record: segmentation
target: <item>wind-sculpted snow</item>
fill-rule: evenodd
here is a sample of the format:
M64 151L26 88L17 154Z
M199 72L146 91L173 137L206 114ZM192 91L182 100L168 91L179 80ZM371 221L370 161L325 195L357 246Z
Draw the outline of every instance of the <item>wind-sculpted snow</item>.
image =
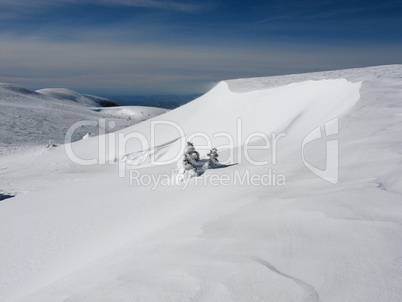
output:
M402 212L401 151L402 65L367 68L277 77L223 81L202 97L175 110L110 134L78 141L66 146L3 155L0 160L0 191L17 196L0 201L0 301L315 301L400 301L402 294ZM181 141L192 140L203 161L207 160L202 137L188 138L193 133L204 133L218 150L220 161L228 166L218 169L207 169L203 174L178 184L173 182L177 162L159 165L164 160L183 155ZM250 156L256 162L268 161L261 166L251 162L244 154L247 135L253 132L287 134L279 139L274 159L273 148L256 150ZM102 141L108 143L105 157L113 160L86 166L75 164L65 153L69 146L82 158L95 159ZM119 134L150 138L153 126L156 134L154 143L143 147L135 137L128 141L122 154L113 154L113 141ZM339 182L333 184L314 173L313 166L323 171L334 163L338 162ZM233 137L233 145L215 135L221 132ZM123 167L126 174L120 179L118 170ZM241 119L241 136L237 130ZM180 125L181 132L171 125ZM262 146L262 140L256 140L257 145Z
M317 126L343 114L349 109L355 105L359 98L360 82L352 83L344 79L309 81L277 87L242 93L235 93L229 90L227 82L222 82L206 94L190 103L168 113L156 121L152 119L140 125L131 127L121 130L125 135L135 132L144 136L147 142L153 142L156 147L163 145L170 141L184 140L184 136L191 139L195 145L205 146L205 135L209 138L213 147L220 147L228 144L227 136L232 137L234 146L241 146L247 137L257 132L268 135L284 133L292 139L291 144L299 146L303 137ZM140 158L144 158L145 153L152 154L156 150L146 151L151 146L146 146L138 139L127 140L123 156L130 158L129 154L142 154ZM91 144L83 142L74 145L74 149L78 155L86 158L94 156L98 151L98 146L95 142ZM158 160L165 161L175 158L182 144L174 143L170 151L158 156ZM151 128L155 128L155 136L150 138ZM209 147L201 151L203 156L208 152ZM155 122L160 123L160 126L150 124ZM139 162L148 162L151 157L147 156L148 160ZM114 153L110 159L114 161ZM198 135L192 138L197 133L203 136Z
M265 77L241 79L230 80L226 81L231 91L241 93L282 86L285 85L297 83L308 80L312 80L316 81L324 79L338 79L343 78L352 82L369 81L373 81L377 79L399 79L402 71L402 65L390 65L386 66L378 66L374 67L340 70L309 73L280 76Z

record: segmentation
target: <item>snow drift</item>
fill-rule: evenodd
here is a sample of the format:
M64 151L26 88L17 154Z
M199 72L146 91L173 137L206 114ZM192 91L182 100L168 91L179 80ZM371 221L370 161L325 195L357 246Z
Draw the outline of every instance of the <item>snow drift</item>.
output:
M262 78L225 81L200 98L178 109L108 135L76 142L71 145L77 155L90 158L97 157L99 140L112 141L113 135L136 133L150 139L153 122L171 122L180 125L183 133L165 124L158 128L154 147L144 148L136 138L127 142L123 156L137 165L127 165L126 178L119 178L117 169L122 157L103 165L77 166L66 156L64 146L33 152L4 155L0 160L1 191L17 196L0 201L0 301L239 301L399 301L402 293L402 242L401 134L402 64L350 70ZM172 157L180 147L179 141L201 131L210 137L222 157L244 145L246 136L254 131L287 133L279 142L277 164L273 164L271 155L263 149L254 154L255 161L269 159L269 165L257 166L237 156L233 160L234 165L221 169L209 169L202 176L192 178L184 188L156 181L168 177L177 164L151 165L148 154L156 154L159 161ZM335 186L318 177L303 164L302 156L312 164L319 166L324 163L327 151L325 122L338 118L339 131L329 133L339 144L339 182ZM286 185L241 183L237 175L266 175L268 171L286 178ZM301 149L304 138L318 127L322 137ZM235 136L232 150L225 140L213 135L222 131ZM201 137L195 137L195 147L200 150L206 143ZM242 121L242 137L238 139L238 118Z
M123 151L124 158L131 159L130 163L135 165L148 164L152 158L162 161L168 161L176 158L183 148L186 139L190 139L201 151L204 156L211 147L221 147L228 144L227 135L233 140L233 147L242 146L249 136L257 132L263 133L267 135L284 133L293 140L287 144L287 148L301 145L301 140L317 125L322 125L327 121L340 116L356 104L359 98L360 82L353 83L343 79L308 81L273 88L251 89L246 92L233 92L229 87L227 82L222 82L206 94L188 104L161 116L157 121L151 119L141 125L125 128L119 132L128 135L134 132L143 136L147 142L154 142L156 148L143 144L142 140L134 139L128 140ZM94 158L99 151L99 147L95 139L92 143L83 142L75 144L73 148L78 157L85 158ZM109 161L113 161L120 150L110 153ZM205 146L206 141L205 136L211 142L212 146ZM151 127L155 130L155 135L151 138Z

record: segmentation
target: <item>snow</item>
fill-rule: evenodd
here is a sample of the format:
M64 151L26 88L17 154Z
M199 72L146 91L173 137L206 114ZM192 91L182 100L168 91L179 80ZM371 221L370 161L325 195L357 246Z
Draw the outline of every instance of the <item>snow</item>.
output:
M129 118L138 121L144 121L146 120L168 112L169 110L161 108L141 106L118 106L114 107L109 107L98 109L95 111L106 114L111 114L115 116L121 116L125 118Z
M69 101L88 106L100 107L100 105L95 101L94 100L72 90L64 88L47 88L45 89L37 90L36 92L56 99L65 101Z
M106 119L102 131L107 133L121 129L166 112L167 111L159 108L133 106L111 109L99 107L95 100L108 100L100 97L84 95L67 89L46 89L34 91L12 84L0 84L0 99L1 113L0 126L0 154L13 152L23 149L33 149L47 144L50 140L57 145L63 143L67 130L74 124L81 121L92 121L97 122L101 119ZM83 124L74 134L73 140L80 140L86 133L99 134L99 128ZM121 114L121 110L126 110L125 114ZM141 112L147 113L142 116Z
M113 139L119 135L140 134L150 140L153 126L157 134L153 145L143 146L138 139L128 140L123 153L107 152L107 163L88 166L77 165L67 157L65 146L3 154L0 160L0 194L17 196L0 201L0 301L325 301L399 301L402 294L402 237L401 124L402 64L367 68L274 77L223 81L205 95L177 109L112 133L77 141L70 145L77 156L90 159L99 156L98 145L104 138L113 148ZM159 179L173 180L177 162L174 155L182 156L185 142L198 131L204 133L213 146L207 146L201 135L190 139L205 161L211 147L218 148L220 162L229 166L210 170L179 185L170 183L153 185ZM302 162L302 144L307 135L320 126L322 135L332 132L329 122L338 118L339 132L305 145L304 158L324 170L327 140L339 140L339 182L334 185L312 173ZM242 151L248 136L256 131L269 135L287 133L278 141L275 165L273 148L251 152L253 161L269 161L263 165L251 164ZM270 168L272 184L239 183L238 175L266 175ZM37 104L47 99L27 91L24 96ZM115 108L113 114L127 117L131 108ZM215 135L222 132L233 136L233 145L229 148L227 139ZM126 164L124 177L118 177L118 167ZM141 177L152 182L146 185L137 182ZM285 184L276 182L282 174L286 177ZM3 129L1 135L13 140ZM253 142L261 146L262 139L258 138ZM173 123L181 126L183 133L174 127ZM222 182L217 184L213 177L218 177ZM238 131L239 117L242 131ZM30 106L27 102L19 108Z

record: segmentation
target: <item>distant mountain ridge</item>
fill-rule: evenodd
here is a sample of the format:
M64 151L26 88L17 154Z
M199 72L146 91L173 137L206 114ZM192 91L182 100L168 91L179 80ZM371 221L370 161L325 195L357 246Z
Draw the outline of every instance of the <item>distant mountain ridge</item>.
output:
M72 90L65 88L47 88L34 91L24 87L15 84L7 83L0 83L0 88L3 93L16 93L20 95L40 97L41 99L50 97L59 101L68 101L87 106L102 107L108 107L119 106L117 103L107 98L86 94L82 94Z
M125 106L121 107L112 101L106 98L79 93L65 88L50 88L34 91L14 84L0 83L0 154L8 153L27 148L31 148L39 145L43 146L51 142L55 144L63 143L67 131L73 124L83 121L88 121L98 122L101 118L109 122L113 121L114 127L108 128L106 122L106 129L101 130L107 133L127 127L166 112L167 110L153 107ZM99 127L89 126L84 123L74 131L73 141L80 140L85 135L89 133L93 136L99 135Z
M42 89L35 91L38 93L61 100L71 101L88 106L103 107L108 107L119 106L116 103L106 98L85 94L81 94L72 90L64 88L45 88L47 89Z
M168 109L174 109L183 105L201 96L201 94L191 94L189 95L164 95L142 96L128 96L123 95L119 96L109 96L114 100L120 104L126 105L145 106L158 107Z

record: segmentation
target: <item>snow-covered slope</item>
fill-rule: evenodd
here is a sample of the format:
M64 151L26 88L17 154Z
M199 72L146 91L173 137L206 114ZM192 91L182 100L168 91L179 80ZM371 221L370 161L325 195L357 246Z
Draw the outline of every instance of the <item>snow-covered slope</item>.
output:
M130 120L140 121L144 121L162 114L169 112L169 110L162 108L151 107L143 106L117 106L113 107L102 108L96 109L96 111L107 115L108 114L115 116L121 116L126 118L130 118Z
M97 122L102 118L106 119L102 131L108 132L115 131L166 112L164 109L150 107L146 108L147 114L141 115L145 107L128 107L126 113L122 113L123 107L108 110L98 106L100 102L104 103L109 100L99 97L83 95L67 89L46 89L34 91L12 84L0 84L0 155L12 151L46 145L50 140L57 144L63 143L67 130L74 124L81 121L92 121ZM80 140L86 133L99 134L99 127L84 124L74 132L73 140Z
M45 88L47 89L42 89L35 91L38 93L60 100L73 102L87 106L102 107L116 106L117 104L107 98L96 96L85 94L81 94L72 90L64 88Z
M45 89L37 90L36 92L56 99L65 101L69 101L88 106L100 107L100 106L93 98L89 98L81 94L66 88L47 88Z
M76 142L71 145L33 152L3 155L0 161L1 190L18 196L0 201L0 301L306 301L399 301L402 294L402 184L401 180L402 94L402 64L359 69L264 78L223 81L199 99L168 113L108 135ZM191 138L204 159L207 151L204 143L208 140L219 149L221 161L232 165L224 168L207 170L204 174L177 185L173 180L176 163L159 164L175 157L186 140L196 132L199 136ZM313 173L302 159L324 171L338 161L339 181L332 184ZM97 159L106 164L84 166L73 163L66 153L69 147L82 159ZM270 139L270 147L245 154L243 146L264 145L263 133ZM120 145L115 140L130 136L123 153L113 152L113 146ZM274 133L282 136L274 148L272 137ZM118 168L124 165L126 177L118 177ZM257 132L261 134L251 142L246 137ZM106 142L106 153L98 147Z

